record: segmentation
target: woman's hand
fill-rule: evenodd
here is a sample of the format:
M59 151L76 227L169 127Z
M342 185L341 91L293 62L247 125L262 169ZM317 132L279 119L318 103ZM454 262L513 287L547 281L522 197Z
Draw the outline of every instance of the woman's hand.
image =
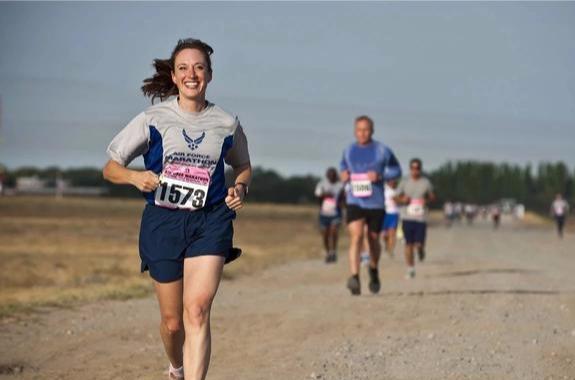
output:
M150 192L155 191L159 184L159 179L158 175L151 171L133 171L131 175L131 181L130 179L131 184L138 188L141 192Z
M245 195L245 190L244 186L240 185L236 185L235 187L230 187L228 190L228 194L225 200L227 206L231 209L235 211L240 210L243 206L243 202Z
M130 184L136 187L141 191L146 192L154 191L159 186L159 178L153 171L137 171L126 168L121 164L113 160L109 160L103 168L103 178L115 184Z

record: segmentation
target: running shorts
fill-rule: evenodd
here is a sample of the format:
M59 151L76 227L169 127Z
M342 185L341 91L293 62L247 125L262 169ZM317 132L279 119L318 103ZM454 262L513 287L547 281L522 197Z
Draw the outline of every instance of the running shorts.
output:
M397 228L399 221L399 214L397 213L386 213L384 218L383 221L382 231L384 231L390 229L397 229Z
M238 257L241 251L232 247L233 234L233 220L236 216L235 211L229 209L225 203L221 202L195 211L163 208L155 205L147 204L143 212L140 230L139 247L141 262L141 272L149 270L151 276L154 280L164 283L178 280L183 277L184 258L206 255L215 255L225 257L227 263Z
M338 214L338 216L326 216L320 215L319 218L320 229L325 229L331 226L337 226L341 224L341 218Z
M425 243L426 235L426 222L413 221L409 220L404 220L402 223L402 227L405 240L406 244L422 243L421 244Z
M362 208L358 206L349 204L347 207L347 216L346 220L348 224L354 221L363 219L366 223L370 232L380 232L385 214L385 209L372 209Z

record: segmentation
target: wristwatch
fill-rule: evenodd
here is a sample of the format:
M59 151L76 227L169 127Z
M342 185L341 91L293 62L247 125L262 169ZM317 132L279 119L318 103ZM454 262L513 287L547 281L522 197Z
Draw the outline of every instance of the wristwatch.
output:
M240 182L236 182L238 183L235 183L234 187L237 187L239 185L243 186L244 190L244 195L247 195L248 193L248 185L246 183Z

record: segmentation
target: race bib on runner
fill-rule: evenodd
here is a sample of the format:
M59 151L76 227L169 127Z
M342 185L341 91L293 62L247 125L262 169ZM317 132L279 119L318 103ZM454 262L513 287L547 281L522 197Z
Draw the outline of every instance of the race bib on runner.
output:
M423 217L425 214L425 203L423 199L412 199L410 203L407 207L407 215L413 217Z
M360 174L351 174L351 184L352 196L360 198L370 197L372 194L372 184L368 177L367 173L362 173Z
M337 202L335 198L331 197L327 197L323 199L321 207L321 215L333 217L338 215L337 204Z
M160 183L155 192L155 204L159 206L174 209L183 209L196 210L205 207L210 180L209 170L185 165L171 163L166 165L160 177Z

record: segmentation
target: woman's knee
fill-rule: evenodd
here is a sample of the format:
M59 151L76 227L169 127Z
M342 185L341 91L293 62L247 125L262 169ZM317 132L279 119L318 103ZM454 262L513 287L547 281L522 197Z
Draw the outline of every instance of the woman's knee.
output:
M182 319L180 316L172 315L163 315L162 318L161 323L165 331L167 331L169 335L175 335L183 331L183 326Z
M209 321L209 317L212 301L212 297L201 297L199 298L184 304L184 322L185 328L199 328L205 325Z

